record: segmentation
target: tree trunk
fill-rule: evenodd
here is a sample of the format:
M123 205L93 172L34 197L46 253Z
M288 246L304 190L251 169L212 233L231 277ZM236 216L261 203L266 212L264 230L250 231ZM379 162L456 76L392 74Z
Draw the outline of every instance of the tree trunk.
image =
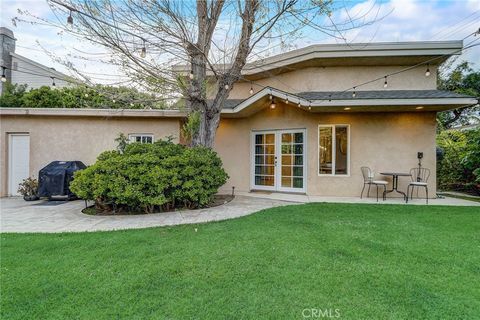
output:
M191 53L192 65L192 70L194 77L190 85L189 100L191 110L200 112L200 124L196 133L194 133L192 140L192 145L196 146L200 145L212 148L214 145L216 133L220 120L220 114L225 101L233 87L234 83L240 79L242 70L245 64L250 48L250 40L252 33L255 20L255 13L258 8L258 4L257 0L246 0L243 12L241 12L242 24L238 50L232 62L232 65L228 71L222 75L217 77L218 90L214 98L212 103L208 104L206 97L206 68L208 52L213 31L208 20L202 19L205 15L206 9L202 1L197 2L197 7L199 18L199 40L196 47L188 48ZM218 20L219 11L214 15ZM198 49L203 47L203 52Z

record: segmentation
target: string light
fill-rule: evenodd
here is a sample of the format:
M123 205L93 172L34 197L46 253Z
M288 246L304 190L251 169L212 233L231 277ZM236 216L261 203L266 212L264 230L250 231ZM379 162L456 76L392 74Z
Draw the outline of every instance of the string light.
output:
M354 90L352 94L352 98L355 98L356 96L356 90L355 92L356 88L357 87L353 87L353 91Z
M251 84L251 88L250 86L249 94L252 95L254 92L252 82Z
M226 85L224 86L227 91L229 89L229 85L228 84L224 84Z
M329 100L327 101L331 102L331 100L332 102L331 97L333 95L329 94Z
M270 105L271 110L272 109L275 109L276 107L276 105L274 100L273 97Z
M91 18L95 20L103 23L127 33L137 37L139 36L135 34L126 30L122 29L107 22L101 20L97 18L90 16L87 14L83 12L76 10L75 11L81 15L84 15ZM433 58L428 61L430 61L449 55L465 50L471 47L470 45L470 47L466 47L456 51ZM56 4L62 6L72 11L72 8L58 1L54 0L51 0ZM426 63L421 63L416 65L400 71L393 73L392 75L407 71L414 67L418 66L419 65L425 64ZM480 27L479 29L469 35L463 39L463 40L473 35L476 36L480 33ZM372 82L377 81L380 79L375 79L373 80L359 85L357 86L362 86L366 84ZM387 81L385 81L384 86L385 88L388 86ZM348 90L348 89L344 91L341 92L349 91ZM386 80L387 76L385 76L385 80ZM266 85L262 87L266 88Z
M5 82L7 81L5 73L6 67L2 66L2 71L1 82Z
M300 102L298 104L299 109L300 108L302 107L302 106Z
M56 86L55 82L55 78L53 77L51 77L52 81L52 87L55 87Z
M286 97L285 104L287 104L288 106L289 102L288 95Z
M273 97L270 89L269 98L271 100L273 100Z
M427 64L427 68L425 74L426 77L429 77L431 73L430 74L429 64Z
M194 79L194 75L192 70L189 75L190 80L193 80Z
M385 79L383 87L386 88L388 87L387 76L385 76Z
M73 25L73 20L72 13L71 9L69 15L67 18L67 24L71 26Z

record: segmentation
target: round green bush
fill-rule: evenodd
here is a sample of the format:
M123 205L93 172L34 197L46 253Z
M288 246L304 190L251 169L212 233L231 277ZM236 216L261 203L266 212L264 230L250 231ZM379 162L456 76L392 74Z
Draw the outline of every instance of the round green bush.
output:
M226 181L228 177L222 166L221 160L215 152L209 148L199 147L190 148L167 141L159 141L152 144L133 143L128 145L123 152L115 151L107 151L99 155L95 164L76 173L70 187L73 192L82 199L94 200L96 208L105 211L120 212L124 211L133 212L142 211L148 213L181 207L196 208L208 205L218 190Z

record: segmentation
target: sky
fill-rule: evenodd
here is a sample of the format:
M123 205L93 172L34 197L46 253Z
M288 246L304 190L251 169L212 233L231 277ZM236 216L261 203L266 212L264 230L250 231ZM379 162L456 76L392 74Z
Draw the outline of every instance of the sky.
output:
M433 0L383 0L351 1L335 1L334 5L340 9L334 11L331 17L332 21L339 25L350 17L366 15L366 21L376 21L372 24L340 32L336 35L345 40L333 38L308 28L304 29L303 36L290 45L295 48L322 43L358 43L407 41L444 40L460 40L480 28L480 0L437 1ZM12 18L19 16L18 10L26 10L38 17L49 19L53 17L51 10L44 0L0 0L1 21L0 25L12 29L17 39L16 53L70 75L68 68L53 60L48 51L63 59L74 61L77 66L93 77L96 82L107 84L118 83L126 79L117 68L106 63L85 61L74 56L82 56L82 52L95 53L96 60L108 57L104 49L61 33L51 27L34 25L25 23L12 24ZM471 61L476 69L480 69L480 45L466 51L459 60ZM281 53L279 46L262 53L263 56ZM471 36L464 41L464 45L476 38L480 44L480 35L475 38Z

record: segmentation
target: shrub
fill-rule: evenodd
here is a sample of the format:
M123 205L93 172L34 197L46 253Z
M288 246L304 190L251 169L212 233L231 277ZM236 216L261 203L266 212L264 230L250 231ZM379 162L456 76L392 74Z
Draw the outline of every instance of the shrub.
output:
M35 179L30 177L25 179L19 184L19 186L18 191L21 195L26 197L31 196L36 196L38 191L38 181Z
M480 165L480 129L466 131L450 130L441 132L437 138L437 143L443 152L443 156L438 159L437 168L437 172L438 184L441 189L448 190L452 190L479 192L478 186L478 176Z
M207 148L200 147L190 148L164 140L150 144L132 143L127 145L122 153L117 151L107 151L99 155L95 164L82 171L75 173L74 179L70 185L71 190L81 198L95 201L97 209L115 211L141 211L149 213L159 210L166 210L176 207L198 208L208 205L218 188L226 182L228 176L222 167L222 162L215 152Z

